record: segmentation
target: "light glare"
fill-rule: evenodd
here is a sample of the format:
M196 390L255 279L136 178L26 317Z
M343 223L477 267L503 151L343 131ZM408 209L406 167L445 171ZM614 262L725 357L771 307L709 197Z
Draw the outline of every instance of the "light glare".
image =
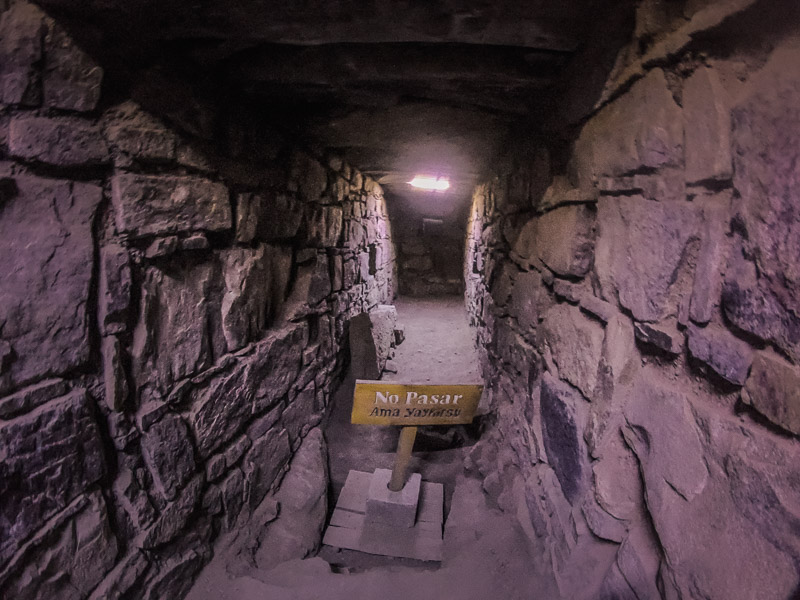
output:
M413 187L426 190L439 191L444 191L450 188L449 179L445 178L428 176L417 175L408 183Z

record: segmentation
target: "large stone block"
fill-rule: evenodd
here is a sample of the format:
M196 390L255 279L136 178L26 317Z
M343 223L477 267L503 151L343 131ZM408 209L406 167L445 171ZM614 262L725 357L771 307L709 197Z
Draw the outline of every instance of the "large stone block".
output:
M800 362L800 317L783 305L770 288L769 284L757 271L756 265L745 258L741 247L735 247L726 272L726 276L722 291L722 306L726 318L735 328L774 343L791 357L795 363Z
M547 289L544 285L541 274L536 271L515 273L508 308L509 314L516 319L519 326L526 338L533 332L543 318L548 308L553 304Z
M742 394L742 400L754 408L778 426L800 436L800 369L793 367L777 357L764 352L759 352L753 360L752 369Z
M284 194L266 195L247 193L237 195L236 232L237 242L246 243L256 240L268 242L292 239L298 234L303 216L302 204L292 196Z
M664 166L680 164L683 156L683 120L681 110L674 100L663 71L656 68L634 84L628 92L603 109L584 127L576 144L575 161L580 181L582 187L591 187L591 180L603 176L621 176L645 169L656 169Z
M319 547L327 513L327 494L328 478L327 449L321 432L318 428L312 430L306 437L291 461L289 470L274 498L280 504L280 511L277 519L268 523L260 536L261 542L255 556L255 562L260 569L267 570L287 560L305 558Z
M541 396L542 434L548 462L553 469L566 499L571 503L578 499L588 486L591 470L588 463L588 452L582 437L585 421L585 400L566 384L555 379L548 372L542 378Z
M69 389L67 381L60 379L48 379L22 389L12 395L0 398L0 419L7 420L24 413L29 412L39 406L66 394Z
M195 230L224 231L231 228L231 209L227 187L204 178L191 176L162 176L127 174L119 174L112 177L112 194L117 228L120 233L134 238Z
M695 182L730 179L732 175L732 162L730 133L731 129L730 111L725 96L725 92L716 71L706 67L700 67L685 81L682 95L685 137L685 174L687 182Z
M108 149L99 127L86 120L67 117L50 118L31 116L18 116L11 119L9 127L8 145L10 154L16 158L67 167L76 166L92 166L104 164L110 160Z
M643 477L647 490L648 506L656 511L666 503L671 502L674 494L688 501L703 491L708 479L708 471L703 458L703 450L687 398L680 392L660 384L643 374L637 381L632 393L632 400L624 410L626 426L623 430L627 443L634 451L642 467Z
M191 394L191 409L187 417L195 436L197 450L200 456L204 459L230 439L241 429L251 416L254 397L254 391L251 378L252 372L246 359L236 361L225 371L210 379L206 384L195 389Z
M43 41L45 30L44 22L45 16L37 6L26 2L17 2L0 16L0 102L10 104L38 105L41 100L41 77L39 69L43 54Z
M545 315L543 326L543 339L549 347L558 368L560 377L571 383L581 391L586 398L592 399L597 383L597 372L603 350L604 330L600 324L588 318L576 307L560 304L550 309Z
M302 364L303 352L308 343L309 330L307 323L299 323L290 325L273 333L263 342L258 345L254 354L251 369L254 379L255 401L253 408L254 414L259 414L273 405L285 395L296 380Z
M133 545L140 548L149 550L170 542L177 536L187 523L191 515L195 512L200 499L204 481L202 475L197 475L183 488L177 498L166 506L154 524L135 539Z
M592 265L594 246L594 211L591 207L580 205L557 208L535 219L524 226L514 246L514 254L531 265L535 263L536 257L554 272L562 276L582 277L588 272Z
M326 168L318 161L304 152L296 151L289 158L289 171L290 189L297 191L301 200L305 202L318 202L328 186L328 174Z
M755 259L758 277L750 290L740 284L740 295L753 296L753 303L741 298L749 307L750 316L744 315L736 320L736 325L758 336L775 342L800 363L800 260L800 207L796 201L800 190L800 173L797 168L794 149L800 145L800 76L795 69L786 68L800 60L800 52L796 48L777 50L762 70L749 81L746 95L733 111L733 141L735 149L735 165L734 184L743 199L742 217L747 231L749 252ZM728 303L736 313L736 306L743 303L729 296ZM749 310L743 306L738 312Z
M116 411L123 411L128 400L130 390L124 364L125 356L124 346L118 336L112 335L103 338L101 348L103 361L104 395L106 406L110 409Z
M697 323L705 324L712 320L720 303L723 282L722 273L729 250L729 241L727 236L730 218L730 200L728 196L713 197L702 208L702 223L700 233L701 240L698 254L690 303L689 317Z
M122 332L126 329L131 299L132 281L129 255L125 248L118 244L109 244L102 247L100 251L100 269L98 319L101 331L105 335Z
M6 561L17 548L50 517L87 489L105 474L105 462L102 443L90 401L84 390L76 390L68 395L41 406L29 414L0 424L0 495L0 564Z
M291 271L291 248L261 245L254 249L246 248L233 248L221 252L222 269L225 280L225 292L221 303L223 332L229 351L234 351L259 338L267 326L274 320L284 299Z
M176 270L162 271L151 267L146 271L143 283L139 321L136 327L131 351L133 376L140 396L146 399L149 394L165 394L175 382L195 374L211 365L215 347L222 338L221 327L212 317L218 314L219 308L212 295L212 290L216 284L217 267L210 263L202 263Z
M142 110L140 106L133 102L125 102L109 111L105 116L106 123L105 132L109 142L115 152L115 164L119 166L127 166L134 160L150 162L169 162L176 158L177 135L166 127L159 121Z
M724 329L712 325L705 328L689 327L688 333L688 346L691 356L708 366L718 375L730 383L741 386L745 384L753 357L752 348L746 343L738 339Z
M45 106L61 109L84 112L93 110L99 101L103 76L103 70L91 57L78 47L63 28L49 21L48 30L44 40L45 50L45 59L43 67L43 99Z
M22 176L14 178L2 208L3 214L0 220L0 273L4 273L0 290L0 342L6 342L14 350L5 369L0 369L0 395L14 387L54 374L60 374L83 365L88 361L90 351L88 306L94 259L92 225L96 209L102 197L102 188L91 184Z
M380 305L370 312L357 315L350 320L350 337L351 363L354 377L364 379L378 379L384 368L393 342L394 332L397 320L397 313L394 306L386 305Z
M193 474L196 468L194 457L194 453L185 422L179 417L175 415L167 415L149 428L142 436L141 444L143 455L154 481L155 488L164 500L174 500L180 489L186 484Z
M0 595L17 600L38 600L42 598L57 598L67 600L83 600L113 566L117 557L118 545L110 526L106 504L101 492L94 492L81 500L77 513L37 536L28 546L28 561L22 560L15 563L4 581L0 578Z
M254 508L259 505L266 495L291 457L291 450L288 433L284 429L272 428L265 436L254 442L251 449L243 460L243 468L245 476L246 496L250 509Z
M598 204L598 221L599 229L595 260L596 270L607 297L618 296L620 304L630 310L637 321L656 321L671 312L678 312L671 294L681 268L688 268L685 254L689 243L696 238L696 211L691 205L649 201L635 197L620 198L602 198Z
M339 245L343 228L343 211L341 207L335 206L329 206L313 205L308 208L306 220L305 233L306 244L311 247L334 247Z
M699 402L690 407L687 398L667 382L659 382L657 372L647 369L635 387L625 414L628 424L624 429L625 439L639 460L644 485L646 504L665 559L660 571L663 582L683 597L716 596L738 600L791 597L800 580L792 555L798 556L796 536L786 533L787 526L796 528L797 516L790 516L782 499L796 494L796 463L778 443L764 448L762 436L754 430L731 435L734 430L742 427L742 420L723 422L717 409L708 410Z

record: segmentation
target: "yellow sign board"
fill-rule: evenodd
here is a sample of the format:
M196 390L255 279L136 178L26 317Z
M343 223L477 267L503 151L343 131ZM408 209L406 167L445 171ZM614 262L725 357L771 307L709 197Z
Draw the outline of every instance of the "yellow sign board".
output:
M467 424L473 420L483 389L482 385L414 385L358 380L356 384L351 419L352 424L409 426Z

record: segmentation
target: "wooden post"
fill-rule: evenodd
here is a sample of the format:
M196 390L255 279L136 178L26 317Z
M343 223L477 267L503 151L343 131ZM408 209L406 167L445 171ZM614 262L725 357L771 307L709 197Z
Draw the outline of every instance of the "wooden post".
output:
M398 492L402 490L406 481L406 472L409 464L414 443L417 431L417 426L411 427L403 427L401 430L396 453L394 465L388 487L392 492Z

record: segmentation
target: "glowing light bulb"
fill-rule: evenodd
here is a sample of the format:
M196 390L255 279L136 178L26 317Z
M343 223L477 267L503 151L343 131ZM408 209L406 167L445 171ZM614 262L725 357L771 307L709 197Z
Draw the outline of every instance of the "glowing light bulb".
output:
M449 178L416 175L409 183L413 187L426 190L437 191L444 191L450 188Z

